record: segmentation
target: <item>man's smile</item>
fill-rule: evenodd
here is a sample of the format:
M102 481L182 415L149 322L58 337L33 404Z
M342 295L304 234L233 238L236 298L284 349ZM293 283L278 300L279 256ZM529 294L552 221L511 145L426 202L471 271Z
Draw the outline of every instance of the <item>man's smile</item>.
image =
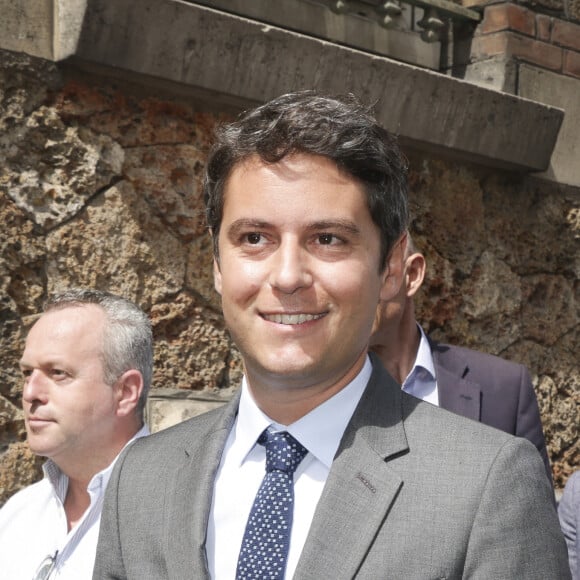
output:
M316 314L297 313L293 314L260 314L264 319L271 322L288 325L297 325L319 319L325 316L326 312Z

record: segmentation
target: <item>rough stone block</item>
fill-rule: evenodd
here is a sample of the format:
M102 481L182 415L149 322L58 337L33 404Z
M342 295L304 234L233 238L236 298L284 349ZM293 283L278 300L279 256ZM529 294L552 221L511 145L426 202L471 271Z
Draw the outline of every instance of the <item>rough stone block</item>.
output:
M0 456L0 506L12 495L21 488L41 479L42 475L41 465L44 463L44 459L34 455L25 442L18 442L8 445L5 451Z
M580 22L580 0L568 0L567 4L568 8L568 12L570 19L575 20L573 21Z

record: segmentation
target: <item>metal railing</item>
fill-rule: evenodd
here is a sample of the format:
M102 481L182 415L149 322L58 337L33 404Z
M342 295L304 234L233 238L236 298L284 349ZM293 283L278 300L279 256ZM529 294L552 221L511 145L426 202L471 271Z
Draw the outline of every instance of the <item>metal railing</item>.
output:
M248 18L360 50L438 71L447 70L453 57L453 46L457 34L461 37L470 36L472 30L482 18L480 12L466 8L449 0L183 0L190 3L204 5L211 8Z
M397 28L403 13L402 5L406 4L423 9L422 17L416 21L422 40L429 43L441 40L441 34L450 20L476 23L481 20L481 14L475 10L469 9L448 0L313 0L308 0L312 3L323 4L337 14L353 14L374 20L380 25L388 29Z

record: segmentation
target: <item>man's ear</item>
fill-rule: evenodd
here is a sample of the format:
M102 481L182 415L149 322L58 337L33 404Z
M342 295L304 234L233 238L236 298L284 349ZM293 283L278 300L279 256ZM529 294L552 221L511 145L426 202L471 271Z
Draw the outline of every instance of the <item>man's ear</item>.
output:
M213 266L214 286L216 291L221 295L222 293L222 280L220 267L218 258L214 257L213 262Z
M404 257L406 252L407 240L407 233L405 232L400 237L394 245L387 259L385 268L382 277L382 283L380 295L380 300L387 301L392 299L399 291L403 282L404 276Z
M407 259L405 263L405 281L407 297L412 297L420 288L425 278L426 266L426 261L423 255L417 252L418 253L411 254Z
M115 385L117 400L117 416L124 417L133 413L139 402L140 397L144 387L143 378L139 370L131 369L124 373L117 381Z

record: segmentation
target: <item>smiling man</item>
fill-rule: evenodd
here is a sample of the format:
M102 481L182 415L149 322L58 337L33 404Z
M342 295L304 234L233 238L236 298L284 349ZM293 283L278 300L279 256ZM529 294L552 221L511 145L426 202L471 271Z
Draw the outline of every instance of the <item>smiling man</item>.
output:
M143 425L143 408L152 373L152 334L148 317L134 304L118 296L94 290L69 290L52 296L41 316L29 331L20 364L23 377L23 405L28 444L35 454L48 458L44 466L44 479L15 494L0 511L0 576L11 580L50 579L84 580L92 576L103 497L115 458L128 442L149 433Z
M220 293L225 321L243 357L245 375L239 393L230 404L135 443L117 462L105 501L94 579L268 579L433 578L525 579L566 578L567 564L565 546L540 457L530 443L448 413L406 394L367 350L378 303L393 298L401 284L408 221L406 165L395 141L354 98L331 98L307 92L285 95L241 116L239 121L221 129L208 159L205 192L208 222L213 239L215 289Z
M253 398L268 416L285 425L293 423L339 391L359 373L365 361L369 327L373 321L368 308L385 287L385 299L389 298L387 280L399 274L400 248L392 252L391 263L384 271L380 262L380 234L368 211L363 186L340 171L335 163L323 156L295 153L274 164L269 164L256 157L249 158L233 169L228 182L215 271L216 290L223 296L223 311L233 338L244 356L245 369Z

